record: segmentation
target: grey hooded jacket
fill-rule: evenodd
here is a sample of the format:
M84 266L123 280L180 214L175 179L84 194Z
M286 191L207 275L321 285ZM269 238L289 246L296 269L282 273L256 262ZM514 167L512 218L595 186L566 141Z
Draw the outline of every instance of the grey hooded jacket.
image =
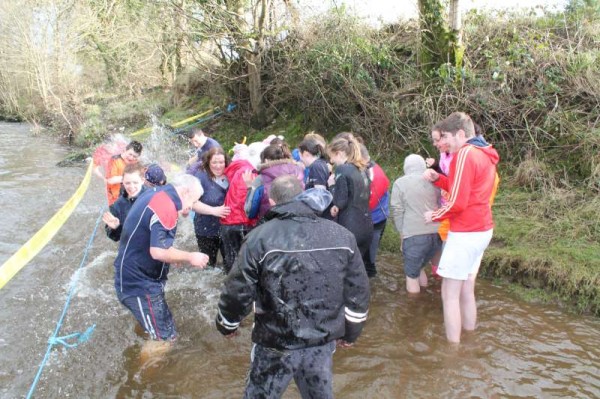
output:
M440 190L422 176L426 168L424 159L420 156L415 154L411 154L405 158L404 165L404 171L405 175L397 179L393 185L391 197L391 212L396 230L400 233L403 238L419 235L436 233L439 227L439 223L425 223L424 212L436 210L440 205Z

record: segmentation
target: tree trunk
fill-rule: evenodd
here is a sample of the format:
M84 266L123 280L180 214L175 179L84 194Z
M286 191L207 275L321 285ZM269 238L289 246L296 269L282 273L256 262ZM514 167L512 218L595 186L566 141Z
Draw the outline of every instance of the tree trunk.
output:
M446 22L445 17L444 8L440 0L419 0L421 42L420 63L422 70L427 74L429 74L440 66L447 63L458 68L462 67L462 56L464 51L462 47L461 38L461 30L462 30L459 4L459 0L450 0L449 23Z
M454 59L453 63L456 68L461 68L463 63L463 59L464 49L462 41L462 22L459 5L459 0L450 0L450 7L449 18L451 31L450 44Z

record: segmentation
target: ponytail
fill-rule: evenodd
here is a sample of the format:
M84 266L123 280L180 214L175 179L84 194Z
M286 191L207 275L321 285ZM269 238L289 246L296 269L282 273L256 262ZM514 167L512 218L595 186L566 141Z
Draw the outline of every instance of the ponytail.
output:
M368 163L361 155L360 144L352 134L353 133L339 133L327 147L329 154L340 152L345 153L348 158L347 162L354 165L361 170L365 170Z

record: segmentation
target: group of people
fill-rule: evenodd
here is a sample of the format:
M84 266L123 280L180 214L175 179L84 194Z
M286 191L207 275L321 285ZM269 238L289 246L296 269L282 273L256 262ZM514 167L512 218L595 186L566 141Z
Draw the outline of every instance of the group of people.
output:
M369 306L369 278L377 275L376 254L389 214L401 236L407 291L415 293L428 284L424 268L431 260L441 277L444 320L448 341L459 342L462 331L476 328L475 280L483 252L490 241L493 227L491 204L498 180L496 170L499 155L476 131L470 116L457 111L432 127L432 138L441 155L439 162L413 153L404 160L404 176L395 181L390 195L390 182L381 167L371 160L362 139L351 133L340 133L328 143L317 133L308 133L293 152L283 138L271 136L261 142L235 145L231 161L219 143L197 128L187 136L198 151L189 161L187 174L176 175L169 184L143 188L142 170L125 150L121 194L104 217L109 237L120 241L115 263L115 286L120 302L129 309L154 342L165 348L178 335L163 293L170 265L188 264L200 268L217 265L219 251L223 260L222 268L226 275L217 309L216 328L227 337L235 335L242 319L254 311L251 365L245 398L280 397L293 377L303 397L332 398L332 357L336 347L351 347L364 328ZM194 212L194 227L199 251L184 251L174 247L178 216ZM444 220L448 231L443 248L439 222Z

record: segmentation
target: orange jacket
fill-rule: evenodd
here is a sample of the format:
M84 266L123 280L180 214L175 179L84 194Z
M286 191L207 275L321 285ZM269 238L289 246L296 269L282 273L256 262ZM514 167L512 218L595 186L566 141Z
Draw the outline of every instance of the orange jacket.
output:
M116 176L122 176L126 165L124 159L120 155L116 155L111 158L108 164L107 168L107 172L106 179ZM120 182L115 184L107 184L107 190L108 206L112 205L119 197L122 184Z

